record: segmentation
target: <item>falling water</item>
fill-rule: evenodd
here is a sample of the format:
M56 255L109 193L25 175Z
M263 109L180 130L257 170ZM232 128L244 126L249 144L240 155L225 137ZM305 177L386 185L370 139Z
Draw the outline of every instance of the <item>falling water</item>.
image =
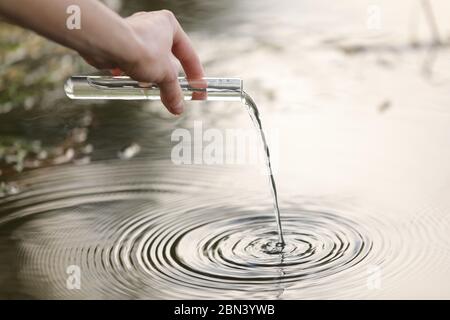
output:
M243 92L243 96L242 100L247 107L251 118L255 126L259 132L263 145L264 145L266 165L269 177L269 181L273 199L274 210L277 224L279 241L277 244L277 248L283 248L285 244L283 234L280 214L278 200L277 190L270 159L270 152L262 126L259 111L256 104L251 97L247 93Z

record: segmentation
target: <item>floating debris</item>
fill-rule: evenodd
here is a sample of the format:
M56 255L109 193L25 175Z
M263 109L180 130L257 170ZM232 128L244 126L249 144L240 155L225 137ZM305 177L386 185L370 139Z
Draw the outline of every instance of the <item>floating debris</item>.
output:
M91 111L86 111L83 115L79 121L80 126L85 127L89 127L92 123L93 119L93 115Z
M64 155L67 159L71 159L70 160L74 158L75 152L73 148L70 148L66 150L64 154Z
M87 139L88 134L88 130L85 128L74 128L71 133L72 138L74 143L82 143L86 141Z
M85 146L81 148L81 153L86 154L91 154L93 152L94 148L92 144L89 144L85 145Z
M63 154L59 156L54 158L52 161L52 163L56 165L63 164L69 162L74 158L75 154L75 152L73 148L67 148L69 149L65 150Z
M26 98L23 104L24 109L27 111L31 110L34 107L35 103L35 98L32 96L30 96Z
M392 68L394 64L394 62L384 57L379 57L378 59L377 57L376 63L380 66L387 68Z
M138 154L141 150L141 147L136 143L132 143L132 144L126 147L125 147L118 152L118 157L123 160L127 160L132 158Z
M29 169L39 168L41 166L42 162L37 159L26 159L23 164L23 167Z
M48 158L48 152L46 150L42 150L38 152L37 155L37 159L42 160L44 160Z
M391 101L389 100L387 100L385 101L378 106L378 110L381 114L382 113L388 110L391 106Z
M89 130L83 127L75 127L66 138L56 146L50 147L43 147L41 140L34 140L28 141L15 137L4 137L0 144L0 169L2 169L2 175L8 177L17 173L20 173L28 169L35 169L48 166L64 164L73 161L77 164L90 163L90 157L85 158L92 153L94 149L92 144L86 144Z
M35 148L36 150L36 142L25 144L19 141L15 141L11 142L6 137L5 140L0 147L0 166L3 169L9 169L15 172L22 172L25 167L25 164L28 154L32 153ZM3 170L5 173L9 170Z
M355 45L341 45L336 47L345 54L348 55L354 55L364 53L368 51L368 49L366 46L357 44L353 44Z
M40 152L42 149L42 145L41 141L37 140L35 140L30 143L30 150L36 153Z
M11 102L7 102L1 105L0 106L0 114L2 114L7 113L11 111L13 106Z
M85 156L83 157L74 159L73 162L76 165L85 165L90 163L91 162L91 158L89 156Z
M14 156L11 155L10 159L15 159L10 163L15 163L14 168L19 173L23 171L24 167L24 161L28 152L25 150L18 150L17 154ZM8 164L8 159L7 162Z
M15 195L19 193L20 191L20 190L17 184L13 183L0 182L0 198L12 195Z

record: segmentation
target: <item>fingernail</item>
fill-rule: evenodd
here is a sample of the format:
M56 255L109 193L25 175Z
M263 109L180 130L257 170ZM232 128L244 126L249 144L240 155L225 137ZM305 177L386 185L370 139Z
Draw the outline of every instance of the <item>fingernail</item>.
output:
M177 104L173 109L173 111L177 114L181 114L183 112L184 106L183 108L183 103L181 102Z
M111 70L112 75L115 76L121 76L123 73L121 69L119 68L115 68Z

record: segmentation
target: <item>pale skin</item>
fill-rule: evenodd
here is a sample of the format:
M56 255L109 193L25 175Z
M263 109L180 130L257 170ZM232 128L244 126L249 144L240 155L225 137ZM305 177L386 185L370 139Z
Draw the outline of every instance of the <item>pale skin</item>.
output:
M161 100L170 112L177 115L183 113L183 98L180 86L177 80L180 62L188 79L196 80L204 77L204 72L198 56L190 40L172 13L166 10L150 12L138 12L127 18L123 18L100 2L92 0L0 0L0 15L17 24L34 31L52 40L75 50L89 63L99 69L121 70L125 74L138 81L158 84L161 91ZM69 15L66 11L70 5L78 5L81 10L81 29L67 29L66 22Z

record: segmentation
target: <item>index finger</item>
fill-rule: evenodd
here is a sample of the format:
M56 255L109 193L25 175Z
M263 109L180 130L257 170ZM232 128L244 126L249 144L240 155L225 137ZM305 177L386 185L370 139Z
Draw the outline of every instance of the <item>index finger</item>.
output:
M180 25L175 18L175 23L174 38L173 42L172 51L175 56L180 61L188 79L197 80L201 80L204 76L204 71L202 65L198 56L192 45L191 41Z

